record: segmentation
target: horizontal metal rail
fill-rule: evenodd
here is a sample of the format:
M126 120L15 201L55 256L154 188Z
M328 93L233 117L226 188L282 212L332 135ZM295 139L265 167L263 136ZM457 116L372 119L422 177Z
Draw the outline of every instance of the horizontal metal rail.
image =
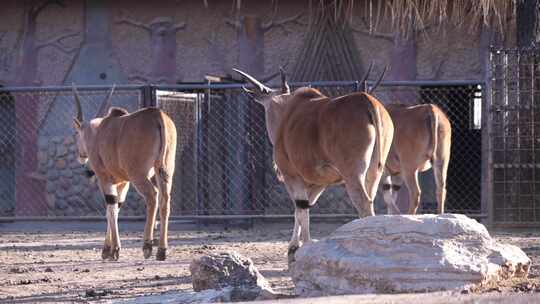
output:
M281 215L277 214L269 214L265 215L258 214L260 215L197 215L175 216L170 216L169 220L182 220L213 219L217 220L240 219L294 219L294 214ZM107 216L103 216L60 216L56 217L36 216L0 217L0 222L27 221L72 221L76 220L87 221L105 221ZM354 219L358 219L358 216L350 214L311 214L310 218L333 218ZM126 221L136 221L145 220L146 216L120 216L118 219ZM487 214L481 213L471 213L466 215L469 217L479 219L487 218Z
M160 85L150 84L131 84L115 85L115 89L120 90L138 90L149 87L153 89L160 90L217 89L240 89L245 86L252 87L252 85L247 83L219 83L197 84L185 83L183 84ZM481 85L485 82L477 80L439 80L435 81L425 80L416 80L412 81L382 81L379 86L450 86L473 85ZM70 86L63 85L61 86L12 86L0 87L0 92L25 92L48 91L54 92L63 91L69 91L73 88ZM291 82L290 85L294 87L311 86L317 87L348 86L354 86L359 84L359 81L351 80L353 81L324 81L302 82ZM113 85L77 85L77 89L81 91L104 90L110 89ZM367 80L367 85L373 85L374 81Z
M45 91L52 92L71 91L73 87L69 86L14 86L12 87L0 87L0 92L40 92ZM108 90L112 88L112 85L77 85L77 90L82 91L104 90ZM139 90L148 86L148 85L129 85L115 85L115 90Z
M419 86L433 86L437 87L446 86L456 86L479 85L484 85L485 82L480 80L421 80L416 80L412 81L384 81L379 84L379 86L410 86L414 87ZM368 80L367 82L368 86L371 86L376 82Z

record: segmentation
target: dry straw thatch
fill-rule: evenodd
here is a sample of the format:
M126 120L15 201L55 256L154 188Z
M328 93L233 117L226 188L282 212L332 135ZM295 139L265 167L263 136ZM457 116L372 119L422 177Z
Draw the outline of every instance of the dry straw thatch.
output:
M441 25L439 28L444 28L442 25L448 25L456 27L464 26L472 28L484 24L503 32L511 18L515 16L516 2L524 0L309 0L309 17L323 13L333 14L336 22L352 22L354 18L359 17L369 20L369 30L375 30L383 20L391 19L393 30L406 34L414 30L422 29L429 25ZM243 0L233 0L232 7L240 10L243 4ZM273 7L278 5L278 0L272 0Z
M321 8L326 12L331 7L337 22L341 15L348 22L352 22L355 17L361 17L368 21L370 30L376 30L383 20L391 20L393 30L406 34L414 30L424 29L429 26L438 25L443 30L445 24L454 27L468 27L473 28L483 24L493 27L502 32L507 28L507 24L515 14L516 1L522 0L366 0L362 1L356 0L335 0L331 1L323 0L310 0L310 8Z

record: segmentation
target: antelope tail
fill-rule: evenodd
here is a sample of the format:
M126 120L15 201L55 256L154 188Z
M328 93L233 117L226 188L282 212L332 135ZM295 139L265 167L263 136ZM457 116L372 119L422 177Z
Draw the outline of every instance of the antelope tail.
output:
M372 102L368 102L369 106L369 111L372 118L372 120L376 130L376 134L375 147L374 153L378 153L379 154L378 165L378 169L382 169L383 165L383 158L384 160L383 154L384 152L382 148L382 140L383 136L382 132L383 128L381 124L381 119L380 114L378 109Z
M432 159L431 157L432 166L435 166L437 156L438 136L438 117L435 106L431 105L430 117L431 127L432 138L433 150Z
M165 168L167 153L167 129L165 125L164 120L163 113L160 112L160 116L158 120L159 129L160 135L160 147L157 161L155 166L157 170L156 174L158 174L164 181L168 182L170 177Z

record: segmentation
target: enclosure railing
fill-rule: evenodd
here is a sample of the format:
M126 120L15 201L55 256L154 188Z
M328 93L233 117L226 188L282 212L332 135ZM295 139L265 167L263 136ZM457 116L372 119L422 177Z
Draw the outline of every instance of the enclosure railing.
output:
M172 216L176 218L225 218L292 217L293 207L282 184L277 181L273 168L271 147L266 134L263 107L248 99L243 93L241 84L180 84L176 85L135 85L117 86L113 99L113 105L126 107L130 112L145 106L156 106L168 113L175 122L178 132L178 141L172 199ZM76 160L76 151L72 119L75 111L71 87L36 87L0 88L0 148L4 153L0 154L0 217L5 219L52 218L53 219L104 217L103 200L95 184L83 174L83 169ZM483 99L482 91L483 83L475 81L414 81L410 82L383 82L374 95L383 102L420 103L436 103L449 116L453 127L453 144L448 179L447 208L449 212L458 212L480 217L488 213L481 203L481 144L480 115L478 111ZM342 186L327 188L312 211L312 216L331 217L357 217ZM86 119L92 118L111 87L105 86L82 86L77 88L83 98L83 111ZM336 96L358 91L363 87L358 81L293 83L292 87L308 86L318 89L328 96ZM434 182L430 171L420 174L422 193L421 212L434 212L436 207ZM145 217L144 201L131 188L121 213L123 217ZM385 207L381 200L376 199L376 213L385 213Z
M528 49L491 49L490 59L488 107L489 113L489 148L486 157L490 163L487 187L491 198L490 219L496 226L540 226L540 106L536 103L540 102L540 49L534 47Z

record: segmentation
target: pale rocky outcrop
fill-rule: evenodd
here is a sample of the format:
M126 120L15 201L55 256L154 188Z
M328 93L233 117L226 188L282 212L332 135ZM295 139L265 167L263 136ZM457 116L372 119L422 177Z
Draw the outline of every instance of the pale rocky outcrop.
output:
M443 215L400 215L376 216L355 220L339 228L328 237L318 242L303 245L296 254L296 261L290 267L292 277L299 295L309 296L344 294L403 292L415 292L456 289L466 289L479 284L484 284L513 277L526 277L531 261L519 247L499 243L491 238L485 226L463 215L445 214Z

